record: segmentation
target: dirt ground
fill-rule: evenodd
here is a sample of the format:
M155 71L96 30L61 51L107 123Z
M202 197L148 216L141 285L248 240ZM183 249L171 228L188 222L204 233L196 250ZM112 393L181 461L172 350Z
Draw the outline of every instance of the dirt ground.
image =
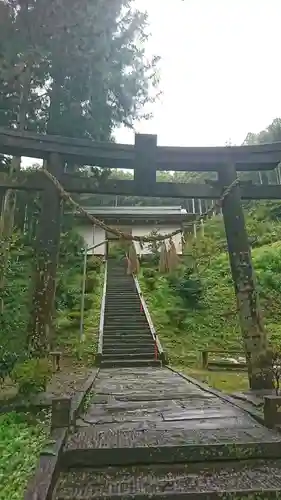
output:
M72 397L75 392L80 390L91 371L91 367L87 366L82 362L70 357L65 357L62 357L62 359L60 364L61 370L54 373L47 387L46 393L51 395L58 396L66 395ZM14 398L17 394L17 387L9 377L7 377L2 385L0 385L0 401L6 401Z

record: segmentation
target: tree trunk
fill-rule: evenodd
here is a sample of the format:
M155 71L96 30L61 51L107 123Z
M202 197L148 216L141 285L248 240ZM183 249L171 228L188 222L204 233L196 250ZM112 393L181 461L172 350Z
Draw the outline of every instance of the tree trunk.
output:
M46 186L42 194L41 201L41 210L37 229L36 242L36 266L34 282L34 288L31 312L27 338L28 342L28 350L34 355L39 356L45 356L49 350L52 342L53 332L53 321L55 310L56 277L59 253L61 224L62 204L59 194L54 186L50 181L46 179ZM59 133L60 105L60 80L54 78L50 98L50 102L49 119L46 133L54 135ZM64 162L60 156L52 153L44 166L59 180L64 172Z
M0 259L1 263L0 268L0 312L3 312L4 304L3 297L3 293L5 285L5 277L6 273L10 247L10 240L13 232L16 202L16 191L11 189L6 191L3 199L0 223L0 239L1 243L0 252ZM28 106L28 99L30 90L31 78L31 61L27 61L27 67L23 75L22 85L20 99L18 119L18 130L23 131L26 126L26 121ZM21 164L21 157L12 157L9 175L12 177L19 173Z

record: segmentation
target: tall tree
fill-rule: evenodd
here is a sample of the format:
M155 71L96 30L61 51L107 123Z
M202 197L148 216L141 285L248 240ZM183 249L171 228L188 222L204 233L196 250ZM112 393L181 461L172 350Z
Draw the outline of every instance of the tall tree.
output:
M272 122L267 128L263 130L258 133L248 133L244 141L244 144L249 145L262 144L276 142L281 141L281 118L275 118ZM258 182L266 184L269 183L281 183L281 177L280 164L275 170L267 172L254 172L249 176L254 182Z
M36 32L36 46L41 58L40 64L44 67L44 79L45 95L40 100L41 106L40 115L42 127L49 134L56 134L80 137L88 137L101 140L110 139L113 127L119 123L132 124L133 119L140 117L143 105L151 99L150 89L157 84L156 57L146 61L142 44L146 37L144 31L146 23L146 16L131 8L132 1L114 0L109 10L101 0L53 0L48 3L42 0L37 0L29 11L32 21L31 25L36 25L36 20L41 19L40 31ZM33 303L34 307L30 329L30 343L37 354L45 351L49 341L48 334L52 317L52 307L54 296L56 267L58 244L58 235L48 236L42 225L39 236L37 277ZM50 219L56 220L54 213L47 221L45 215L51 200L46 198L47 192L42 197L41 221L44 219L50 230ZM42 300L42 289L45 295Z

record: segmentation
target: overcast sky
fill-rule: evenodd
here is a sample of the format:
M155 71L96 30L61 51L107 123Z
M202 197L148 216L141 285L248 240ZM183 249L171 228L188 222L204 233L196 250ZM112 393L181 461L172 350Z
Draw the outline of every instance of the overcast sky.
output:
M159 145L206 146L224 145L229 140L234 144L241 144L248 132L258 132L270 124L275 117L281 117L281 44L280 40L281 18L281 0L136 0L137 7L148 10L150 21L150 30L152 34L148 49L162 57L161 66L161 88L163 95L160 102L152 106L154 117L151 121L136 125L136 131L147 133L157 133ZM117 142L133 142L133 132L121 130L116 133Z

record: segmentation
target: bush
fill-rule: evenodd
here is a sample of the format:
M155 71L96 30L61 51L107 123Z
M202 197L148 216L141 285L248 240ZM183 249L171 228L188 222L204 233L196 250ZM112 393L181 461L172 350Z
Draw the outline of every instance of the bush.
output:
M96 273L92 272L87 276L85 286L85 292L87 293L91 293L93 292L95 287L99 284L99 277Z
M201 282L199 277L195 276L191 268L186 268L182 274L175 273L167 277L168 282L170 287L181 297L184 303L188 306L193 308L198 307L203 297L203 290Z
M32 358L34 359L29 359L21 363L16 364L11 374L11 378L18 384L19 393L27 395L37 393L46 390L46 386L52 375L51 365L47 359L42 359Z
M166 310L168 316L171 322L175 327L180 329L184 326L184 322L187 316L187 310L182 308L177 307L179 308L171 308Z
M93 295L87 294L86 294L84 298L84 310L86 311L90 310L93 304L93 299L94 301Z
M87 269L88 271L92 271L99 272L101 268L102 264L101 258L100 258L96 256L91 256L88 260L87 265Z
M81 296L81 289L71 286L73 287L67 287L67 284L62 280L61 279L58 283L56 291L56 304L58 309L72 309L76 307L79 305Z
M13 370L13 369L18 358L18 355L14 352L9 352L0 347L0 381L2 381L3 382L6 377L10 375Z
M156 269L150 268L144 268L143 271L143 276L145 280L152 278L155 278L155 280L157 276L157 272Z
M80 319L81 315L80 311L74 310L75 311L70 311L68 315L68 318L70 318L72 323L72 327L76 327L80 325Z
M151 291L155 290L157 281L157 270L156 270L152 268L144 268L142 271L143 277L145 281L145 284L148 290Z

